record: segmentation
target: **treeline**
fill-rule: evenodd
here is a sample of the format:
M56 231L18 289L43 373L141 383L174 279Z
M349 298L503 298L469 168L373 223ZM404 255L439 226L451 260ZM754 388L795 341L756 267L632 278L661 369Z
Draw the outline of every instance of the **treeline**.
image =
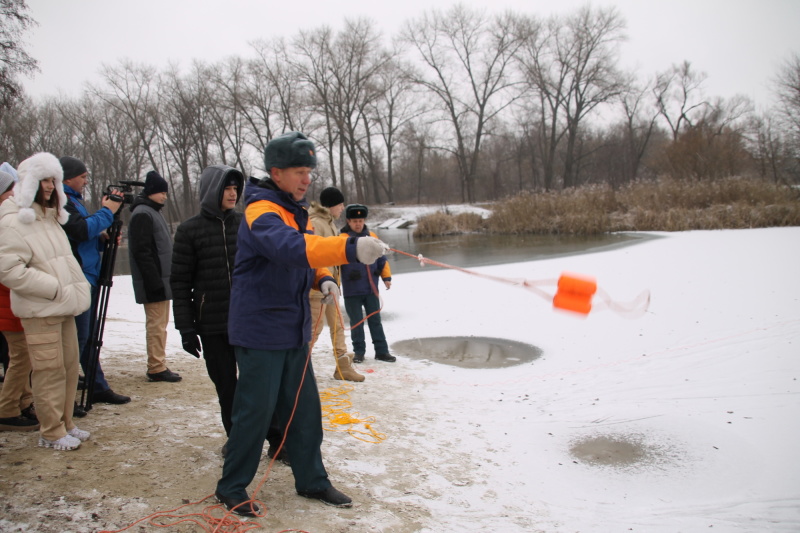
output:
M625 21L615 8L586 7L545 18L525 13L492 14L458 5L445 11L431 10L405 23L401 31L387 40L368 20L346 20L338 31L328 26L300 31L292 38L252 42L253 55L212 63L195 60L185 71L175 66L160 71L151 66L124 61L101 67L102 81L88 87L79 98L20 99L0 116L0 158L14 164L41 150L83 158L92 173L89 195L95 204L108 183L141 178L155 168L171 183L168 219L179 222L197 211L197 179L205 166L220 163L237 167L247 175L263 175L261 152L269 139L287 130L305 131L317 144L321 157L311 198L326 185L340 186L351 203L442 203L492 201L527 191L558 191L587 184L604 184L615 190L635 181L663 176L694 181L745 174L776 183L800 182L800 83L800 57L791 56L772 82L781 107L757 114L747 98L711 98L703 92L705 75L688 62L679 62L665 72L637 74L619 69L619 46L625 38Z
M667 179L633 182L614 190L608 183L554 191L523 192L490 205L491 215L485 219L477 213L450 214L445 207L441 212L418 218L414 234L416 238L452 234L482 232L501 234L593 235L611 232L638 231L680 231L800 226L800 188L753 179L730 177L698 181Z

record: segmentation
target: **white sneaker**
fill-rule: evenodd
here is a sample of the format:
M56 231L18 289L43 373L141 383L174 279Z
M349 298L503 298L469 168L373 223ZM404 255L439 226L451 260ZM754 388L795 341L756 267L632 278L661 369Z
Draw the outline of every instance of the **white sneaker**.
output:
M90 434L88 431L82 430L76 427L74 427L68 431L68 435L78 439L82 442L86 441L90 438Z
M70 435L65 435L65 436L54 441L48 440L40 436L38 444L40 447L51 448L56 450L67 451L76 449L80 447L81 441L78 439Z

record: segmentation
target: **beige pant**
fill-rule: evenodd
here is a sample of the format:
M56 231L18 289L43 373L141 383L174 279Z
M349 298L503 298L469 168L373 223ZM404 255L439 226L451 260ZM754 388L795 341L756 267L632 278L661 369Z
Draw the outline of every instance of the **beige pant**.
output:
M321 298L315 297L312 292L310 299L312 326L311 350L317 341L324 326L323 322L320 318L321 307L324 307L324 317L329 327L332 344L334 347L334 356L337 358L347 352L344 333L337 309L336 304L322 305Z
M167 370L166 359L166 353L167 329L169 321L170 311L170 300L144 304L146 319L146 335L147 365L147 372L152 374L161 372Z
M40 435L46 439L52 441L64 437L74 426L72 418L79 373L79 349L75 321L73 315L41 318L21 318L32 369L31 381L36 412L40 425Z
M5 336L8 346L9 363L0 395L0 418L7 418L19 416L22 410L30 406L33 401L32 389L30 384L31 364L24 332L5 331L1 333Z

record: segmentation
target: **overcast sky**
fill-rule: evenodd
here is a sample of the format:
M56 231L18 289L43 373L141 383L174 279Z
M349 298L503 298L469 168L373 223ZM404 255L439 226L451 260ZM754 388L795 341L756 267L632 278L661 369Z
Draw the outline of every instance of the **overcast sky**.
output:
M27 49L39 62L41 70L34 78L23 80L27 91L35 96L57 95L78 96L87 81L97 82L101 64L115 64L123 58L164 68L170 60L186 68L193 58L214 61L233 55L252 57L249 43L255 39L295 35L300 29L309 30L326 24L339 29L345 18L369 17L385 35L396 35L403 22L431 8L446 9L454 2L430 0L314 0L281 2L265 0L145 0L127 1L105 0L27 0L31 15L40 25L27 34ZM751 97L760 108L772 104L769 81L792 52L800 53L800 0L594 0L592 6L617 6L627 22L628 41L621 46L621 65L647 75L667 69L671 64L689 60L697 70L709 74L705 87L707 95L729 97L739 93ZM579 0L470 0L464 4L494 12L506 9L545 16L572 12L587 2Z

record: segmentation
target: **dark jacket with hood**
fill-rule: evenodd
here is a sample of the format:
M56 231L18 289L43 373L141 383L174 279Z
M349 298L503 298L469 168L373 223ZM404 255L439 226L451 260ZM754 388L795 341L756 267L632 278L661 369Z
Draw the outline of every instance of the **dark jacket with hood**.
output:
M311 334L311 314L308 294L311 288L318 288L324 280L334 280L325 266L356 261L356 239L326 238L313 234L305 200L298 202L290 195L280 190L271 179L250 178L244 191L245 217L238 234L238 248L233 278L229 322L229 340L231 345L261 350L284 350L300 348L309 342Z
M146 196L139 194L130 207L132 214L128 227L129 249L129 258L135 301L140 304L159 302L172 299L169 283L172 249L171 232L161 212L164 205L151 200Z
M202 335L226 334L227 330L232 273L237 249L237 232L243 215L231 209L222 211L221 202L225 188L231 185L237 185L237 203L243 191L244 175L235 168L223 165L214 165L206 168L200 176L200 213L188 219L179 225L175 233L170 280L172 290L174 323L176 328L183 334L192 332Z

